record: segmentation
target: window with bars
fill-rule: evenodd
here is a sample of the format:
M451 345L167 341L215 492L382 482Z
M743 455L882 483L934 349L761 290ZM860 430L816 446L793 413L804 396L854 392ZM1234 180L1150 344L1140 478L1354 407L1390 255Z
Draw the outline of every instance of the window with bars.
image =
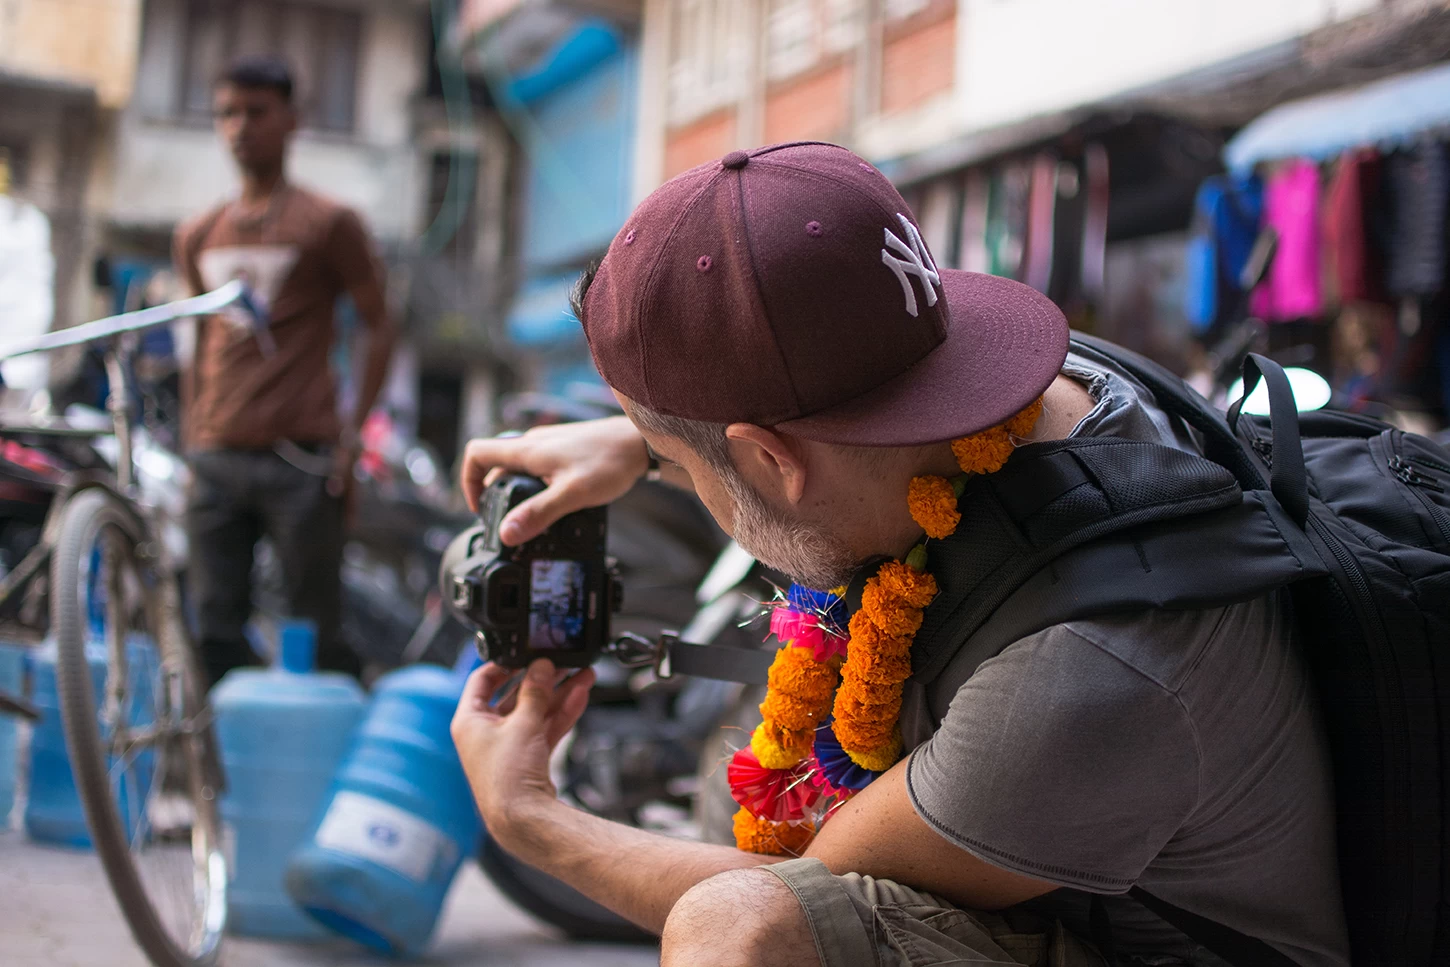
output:
M884 10L887 20L891 21L905 19L922 11L932 4L932 0L884 0Z
M211 118L213 82L236 57L253 54L269 54L284 57L293 72L295 101L304 127L346 133L354 129L361 23L359 13L324 6L278 0L188 0L183 75L179 101L180 115L193 121Z
M854 51L862 39L866 13L864 0L769 0L766 30L767 73L771 80L783 79L808 70L827 58Z
M786 77L810 68L817 60L816 0L770 0L767 24L767 73L772 80Z
M670 122L677 125L701 116L737 100L744 88L749 59L747 6L735 0L678 0L672 23L668 77Z
M480 157L474 152L461 151L455 156L453 152L440 151L432 154L429 160L427 208L429 216L427 224L439 226L445 240L441 242L441 253L465 262L473 257L478 234L477 186ZM454 189L451 198L448 189L452 180Z

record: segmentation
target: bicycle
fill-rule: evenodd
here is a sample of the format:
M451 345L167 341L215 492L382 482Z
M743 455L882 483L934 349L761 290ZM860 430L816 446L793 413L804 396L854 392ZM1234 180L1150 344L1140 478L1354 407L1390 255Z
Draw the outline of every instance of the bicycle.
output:
M161 539L157 511L143 503L135 479L128 408L129 354L139 331L235 305L261 319L239 280L207 294L50 333L32 343L0 352L0 359L108 338L105 360L116 454L114 474L87 470L65 473L55 479L40 538L0 583L0 616L14 609L47 626L56 648L56 686L71 767L94 847L135 941L156 967L206 967L216 962L226 922L227 865L217 807L225 782L203 683L183 616L177 574ZM0 441L63 441L103 435L69 426L0 423ZM98 697L87 652L98 638L105 642L105 679ZM19 696L0 695L0 712L34 716L36 709ZM136 631L155 640L159 660L151 661L134 644Z

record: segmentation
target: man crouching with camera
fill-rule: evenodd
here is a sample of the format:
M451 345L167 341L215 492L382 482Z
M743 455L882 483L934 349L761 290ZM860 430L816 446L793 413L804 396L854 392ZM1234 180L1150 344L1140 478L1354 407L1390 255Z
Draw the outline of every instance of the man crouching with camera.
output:
M933 568L934 546L974 539L957 531L974 482L1001 469L1017 445L1082 437L1128 438L1193 452L1194 438L1136 380L1100 357L1069 349L1066 320L1046 298L1014 281L937 268L904 201L880 172L839 146L799 143L734 153L671 180L638 206L594 274L581 278L574 303L599 371L619 397L628 417L535 430L521 437L470 443L462 477L470 501L507 470L539 476L549 487L510 511L498 534L507 546L530 541L568 513L616 500L656 463L665 479L693 489L724 529L762 562L793 577L790 642L776 655L761 725L732 764L738 849L680 841L607 821L560 803L548 776L548 754L583 713L593 676L534 661L514 700L488 705L511 671L488 664L470 679L452 731L488 831L501 847L662 937L664 965L921 965L992 962L1052 965L1222 963L1125 893L1139 885L1179 909L1253 940L1288 965L1349 963L1338 885L1329 763L1284 604L1276 594L1208 610L1148 611L1058 624L1021 639L971 672L947 704L927 703L909 678L931 636L948 637L960 608L935 613L963 569Z

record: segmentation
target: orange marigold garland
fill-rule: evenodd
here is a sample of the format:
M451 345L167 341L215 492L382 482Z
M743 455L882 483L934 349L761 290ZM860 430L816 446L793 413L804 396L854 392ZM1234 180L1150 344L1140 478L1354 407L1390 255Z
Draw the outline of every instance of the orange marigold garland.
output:
M812 821L792 822L780 822L756 817L746 807L741 807L734 815L734 832L738 848L745 851L768 855L784 855L799 856L813 839L816 829Z
M752 736L751 746L760 763L770 769L791 769L810 756L816 728L829 712L838 676L832 661L816 661L811 649L788 644L777 652L769 671L767 697L760 707L763 720Z
M920 525L929 538L941 539L951 535L955 531L961 516L957 509L959 493L950 481L943 477L933 475L915 477L910 482L908 492L908 502L913 519Z
M888 561L865 583L860 610L850 617L845 662L834 656L833 636L840 637L844 588L825 593L792 586L788 614L778 613L772 627L811 630L811 644L793 639L779 650L770 670L767 696L761 707L763 721L752 736L749 752L763 769L790 772L776 783L757 769L748 771L753 783L775 786L809 775L832 794L819 798L815 817L806 815L809 797L792 799L785 819L764 818L742 805L733 822L739 849L777 855L800 855L814 835L816 824L901 757L902 739L898 722L904 682L911 674L910 650L925 611L938 592L936 581L926 570L926 548L921 543L902 561ZM913 519L930 540L950 537L961 521L957 505L968 473L993 473L1007 463L1017 440L1031 433L1043 409L1041 398L1003 424L951 442L952 450L964 475L950 480L939 476L914 477L908 488L908 506ZM753 802L742 787L736 799Z

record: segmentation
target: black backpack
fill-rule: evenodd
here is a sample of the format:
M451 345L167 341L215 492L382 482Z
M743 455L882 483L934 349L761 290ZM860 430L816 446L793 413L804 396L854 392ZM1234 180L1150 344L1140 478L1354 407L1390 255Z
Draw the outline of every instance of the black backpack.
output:
M998 474L973 478L961 501L963 541L931 542L928 565L945 589L924 616L909 687L922 690L933 720L939 721L957 687L984 661L1026 635L1069 620L1156 608L1198 609L1235 603L1288 587L1326 719L1335 770L1341 878L1354 962L1361 965L1450 965L1450 763L1450 562L1450 453L1428 440L1361 416L1334 412L1297 413L1287 378L1276 363L1256 355L1245 362L1246 393L1264 378L1272 405L1269 419L1220 413L1174 375L1141 356L1089 337L1074 336L1073 351L1114 365L1144 383L1165 411L1181 418L1200 434L1205 458L1152 444L1099 437L1023 446ZM1294 963L1275 948L1134 889L1130 894L1191 938L1238 967Z

